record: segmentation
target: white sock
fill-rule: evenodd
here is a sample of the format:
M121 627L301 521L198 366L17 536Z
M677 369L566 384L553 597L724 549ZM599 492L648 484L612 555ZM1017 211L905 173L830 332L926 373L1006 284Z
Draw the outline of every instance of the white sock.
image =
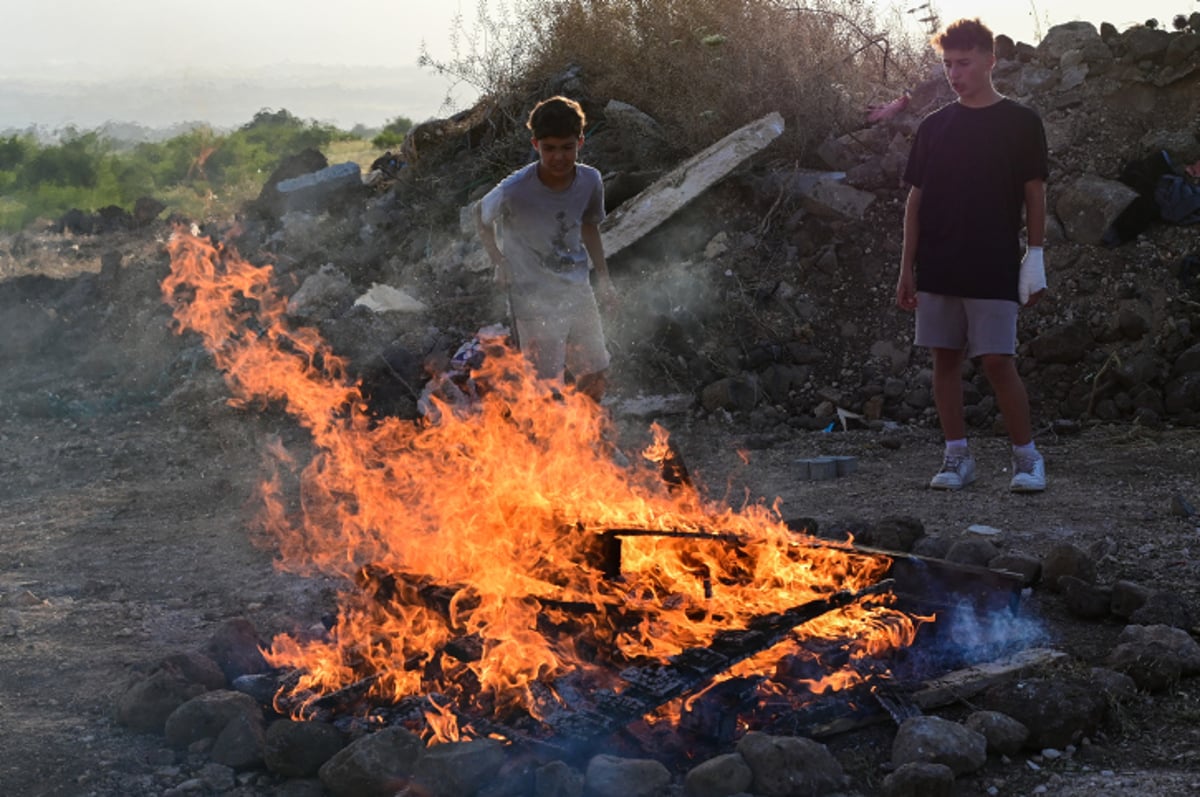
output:
M1035 445L1032 441L1024 445L1012 445L1012 451L1014 456L1031 457L1037 454L1037 450Z
M951 440L945 440L945 454L963 454L968 452L968 442L966 438Z

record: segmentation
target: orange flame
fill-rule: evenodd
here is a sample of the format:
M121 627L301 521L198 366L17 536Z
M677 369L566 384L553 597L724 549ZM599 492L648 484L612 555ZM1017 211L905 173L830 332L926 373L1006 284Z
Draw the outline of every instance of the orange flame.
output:
M653 466L669 454L665 430L656 427L641 464L622 469L606 453L607 416L586 395L535 378L521 354L494 344L476 377L482 394L467 407L434 398L433 420L421 423L370 416L359 385L347 378L347 363L331 351L315 330L288 322L285 299L272 288L271 266L253 266L228 248L179 232L169 242L173 270L161 286L182 331L200 334L239 405L276 401L310 433L316 453L300 473L298 501L285 495L278 477L264 482L262 522L276 542L282 568L335 575L345 581L336 625L326 638L276 637L267 653L269 663L303 672L289 698L302 715L305 701L370 679L370 694L389 700L437 692L451 702L429 714L434 739L457 737L449 704L494 716L517 708L537 717L560 700L551 684L569 672L604 683L608 665L645 657L662 660L687 648L707 645L719 631L744 627L751 618L876 583L888 569L888 560L796 536L782 522L776 508L754 501L736 510L707 501L692 488L669 489ZM858 605L798 631L853 639L865 653L912 642L912 622L886 607ZM602 533L613 528L670 532L676 536L628 535L621 539L621 579L606 579L596 562L604 556ZM292 468L288 453L277 451L277 464Z

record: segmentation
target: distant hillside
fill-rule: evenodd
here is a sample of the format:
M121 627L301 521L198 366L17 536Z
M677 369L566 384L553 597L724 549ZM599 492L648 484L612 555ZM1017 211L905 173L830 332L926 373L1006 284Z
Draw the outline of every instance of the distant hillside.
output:
M446 80L416 66L379 69L289 64L249 74L216 69L206 74L191 72L97 80L98 72L81 68L75 72L86 79L61 73L32 79L0 75L0 131L8 135L33 128L44 136L67 126L91 130L111 123L113 129L158 140L175 135L200 121L218 128L231 128L245 123L263 108L285 108L300 118L313 119L349 129L359 123L374 128L399 115L418 121L446 114L440 110L447 90Z

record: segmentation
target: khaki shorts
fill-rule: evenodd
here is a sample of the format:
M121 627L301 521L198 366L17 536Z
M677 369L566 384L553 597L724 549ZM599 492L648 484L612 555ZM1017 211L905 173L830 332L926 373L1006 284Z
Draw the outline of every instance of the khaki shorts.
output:
M917 346L965 351L968 358L989 354L1012 355L1016 354L1018 303L1009 300L979 299L918 292L917 297L915 342Z
M604 337L598 308L590 283L555 285L552 291L514 289L511 300L521 350L535 367L538 377L546 379L561 379L566 369L577 379L606 369L610 361Z

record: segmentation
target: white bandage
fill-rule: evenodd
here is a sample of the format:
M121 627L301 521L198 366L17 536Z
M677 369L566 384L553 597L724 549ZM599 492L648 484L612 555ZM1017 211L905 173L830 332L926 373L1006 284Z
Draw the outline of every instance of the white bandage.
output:
M1020 266L1018 285L1018 294L1021 306L1026 305L1031 296L1045 289L1047 285L1045 274L1043 248L1039 246L1030 246L1027 250Z

